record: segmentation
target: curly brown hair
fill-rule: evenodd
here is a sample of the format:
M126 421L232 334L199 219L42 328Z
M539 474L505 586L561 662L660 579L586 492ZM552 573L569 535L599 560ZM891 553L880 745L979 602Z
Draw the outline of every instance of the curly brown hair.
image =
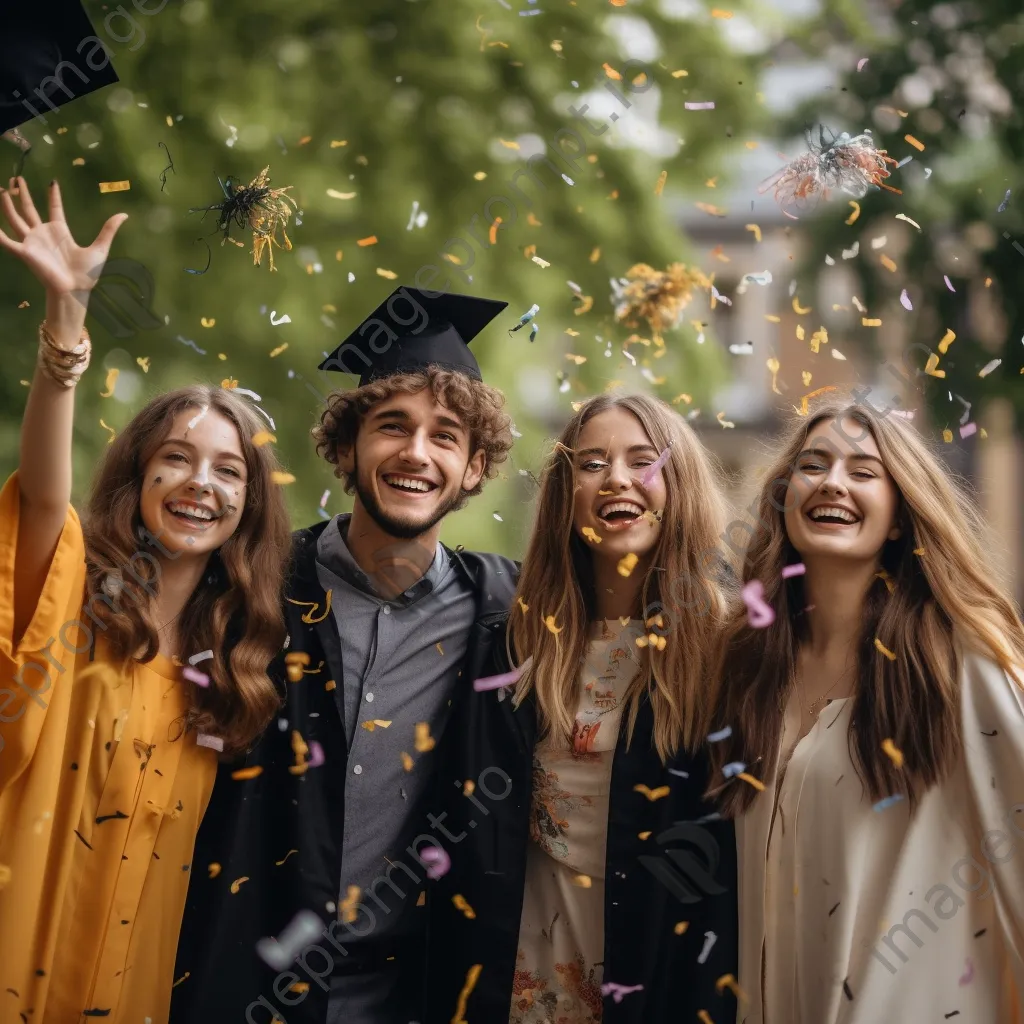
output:
M506 398L499 390L459 372L429 366L423 371L395 374L353 389L331 392L318 424L311 430L318 454L336 467L335 474L343 480L346 493L355 494L355 478L339 466L338 450L354 448L361 422L372 407L398 394L416 394L429 386L435 401L457 415L470 434L470 454L482 449L486 457L484 474L477 485L463 494L465 499L480 493L485 480L493 478L499 465L506 460L513 443L510 418L503 410Z

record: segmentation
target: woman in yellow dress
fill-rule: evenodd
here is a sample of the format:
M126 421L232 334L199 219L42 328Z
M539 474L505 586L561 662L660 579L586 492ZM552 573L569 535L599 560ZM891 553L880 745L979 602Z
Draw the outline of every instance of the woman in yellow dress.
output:
M286 508L271 474L279 467L270 446L253 442L263 423L242 398L218 387L192 386L158 396L136 415L107 448L81 519L71 505L73 408L76 386L88 364L91 347L84 323L89 293L125 215L112 216L90 248L77 247L65 221L58 185L50 185L50 222L40 218L23 178L0 196L10 233L0 232L0 247L25 263L46 288L46 318L21 430L19 467L0 491L0 965L0 1023L67 1024L95 1017L134 1024L166 1022L175 952L196 836L216 775L217 754L243 751L272 718L279 698L265 670L285 639L279 592L290 544Z

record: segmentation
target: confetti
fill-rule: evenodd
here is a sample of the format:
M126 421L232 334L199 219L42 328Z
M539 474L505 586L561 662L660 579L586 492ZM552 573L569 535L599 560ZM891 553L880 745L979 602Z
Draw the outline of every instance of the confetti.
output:
M753 223L745 225L745 230L750 231L754 234L755 240L759 244L762 240L762 235L760 226L756 224Z
M897 769L902 768L904 763L904 754L896 747L891 738L885 738L881 745L883 751L891 760Z
M781 578L786 579L806 574L806 568L804 563L794 563L784 567L781 572Z
M961 439L971 436L977 431L977 426L974 422L963 425L959 429Z
M997 210L998 213L1001 213L1005 211L1009 203L1011 195L1011 189L1007 189L1004 197Z
M952 431L948 429L944 429L942 432L943 439L945 443L952 443L953 438Z
M950 345L956 340L956 334L951 329L947 329L943 337L938 344L938 350L943 356L947 353Z
M282 866L288 859L291 855L298 852L298 850L294 848L289 849L284 858L278 861L274 861L276 866Z
M362 722L360 726L369 732L373 732L376 728L380 728L384 729L389 728L392 724L392 720L385 720L375 719Z
M456 909L461 910L467 919L475 919L476 913L461 894L456 894L452 896L452 902Z
M727 429L735 427L735 422L724 420L725 413L722 411L716 414L716 419L722 426L722 427Z
M746 770L746 764L742 762L737 761L725 764L722 769L723 775L727 778L731 778L738 775Z
M376 235L372 235L356 241L359 247L366 247L374 245L378 243L378 239Z
M412 758L408 753L403 751L400 756L402 761L403 767L406 772L411 772L414 766L414 762Z
M965 969L963 975L959 978L958 983L959 986L964 986L970 983L974 977L975 971L973 962L969 956L965 960Z
M200 687L208 688L210 680L208 675L196 669L187 666L182 669L182 677Z
M572 877L572 883L579 887L588 889L592 887L592 881L591 877L585 874L578 874Z
M849 204L853 209L853 211L845 221L845 225L851 225L859 218L861 211L860 204L853 200L849 200Z
M670 794L671 790L669 786L660 786L653 790L643 784L637 784L633 786L633 791L640 793L646 797L649 801L653 802Z
M593 543L598 544L602 543L602 539L591 526L583 527L581 532L585 539Z
M859 59L856 66L856 71L860 72L869 59L868 57L864 57Z
M655 462L645 471L641 481L641 487L645 489L650 487L663 467L669 460L671 453L671 449L674 442L670 440L668 445L660 454Z
M988 363L980 370L978 375L980 378L984 378L998 367L1002 361L1001 359L994 359Z
M880 327L883 321L879 318L862 318L862 326L869 327Z
M353 885L348 885L346 898L341 901L339 908L339 913L344 923L352 923L356 921L358 916L358 906L361 894L361 890L359 886Z
M383 268L378 267L376 270L377 275L388 280L393 280L397 279L398 275L396 272Z
M115 439L116 435L116 431L111 427L105 423L101 418L99 421L99 425L109 432L111 436L108 439L108 444L112 443Z
M748 612L748 624L753 628L764 628L771 625L775 620L775 613L773 608L764 601L764 587L762 581L754 579L750 581L742 588L741 595Z
M667 180L668 172L667 170L662 170L654 188L654 196L661 196Z
M710 110L715 109L715 101L708 101L706 102L685 102L683 107L687 110Z
M208 865L209 878L212 879L220 875L222 868L220 864L216 862L213 862Z
M239 891L242 884L249 880L249 876L242 876L232 882L230 886L230 890L232 894L237 894Z
M705 963L717 939L716 933L710 930L705 932L705 943L701 953L698 957L697 962L701 964Z
M684 934L687 930L689 926L689 922L685 921L681 921L676 923L673 930L676 935L680 935Z
M481 677L475 680L473 684L474 691L481 692L497 689L502 687L515 685L523 674L532 663L532 656L526 659L520 666L508 672L488 677Z
M884 267L892 272L896 272L897 266L895 262L884 253L880 257L880 261Z
M436 743L435 739L430 734L430 727L428 722L421 722L415 724L415 737L414 744L417 752L424 753L431 751L435 747Z
M900 301L904 308L908 310L914 310L906 289L903 289L900 296Z
M118 192L130 190L131 186L130 181L126 180L125 181L107 182L99 182L99 190L101 194Z
M293 474L282 471L272 471L271 476L272 482L279 485L287 485L295 482L296 478Z
M614 80L621 80L623 76L606 62L601 66L605 72L607 77Z
M727 726L723 729L708 735L707 741L711 743L719 742L728 738L732 735L732 731L731 726Z
M451 862L449 854L442 848L438 846L429 846L418 855L421 862L427 865L427 876L436 882L450 870Z
M904 799L903 794L895 794L879 801L874 804L872 809L876 812L882 811Z
M924 151L925 145L913 136L909 134L904 136L904 140L909 144L920 151Z
M263 768L260 764L236 770L231 773L232 780L243 781L253 779L257 777L262 773Z
M895 215L895 218L902 220L910 224L919 230L922 230L919 224L904 214L900 213Z
M949 279L948 275L943 275L943 279L949 291L955 293L956 290Z
M634 992L642 991L644 987L642 984L627 986L612 982L606 982L601 984L601 992L604 997L610 995L616 1003L621 1003L623 997ZM712 15L716 14L713 10Z
M879 638L874 638L874 645L877 650L887 658L892 661L896 661L896 655L882 644Z
M617 573L625 578L630 576L638 561L638 557L635 553L631 552L621 558L617 564Z
M215 736L202 733L198 733L196 741L197 745L215 750L222 753L224 749L224 742L222 738Z
M759 792L764 791L765 787L763 783L759 780L745 772L739 772L736 777L748 783Z
M467 1024L464 1018L468 999L473 990L482 970L482 964L474 964L468 969L466 981L460 993L455 1012L450 1024Z
M357 192L350 192L346 193L340 192L334 189L327 189L326 193L329 197L340 200L349 200L357 196Z

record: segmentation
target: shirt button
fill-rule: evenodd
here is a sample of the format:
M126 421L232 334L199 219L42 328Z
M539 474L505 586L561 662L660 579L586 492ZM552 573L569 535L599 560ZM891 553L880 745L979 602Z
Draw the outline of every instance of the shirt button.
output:
M383 613L386 614L390 614L391 612L391 607L387 605L386 604L383 608Z
M374 698L374 694L372 692L365 694L365 700L368 702L373 702Z
M359 775L362 773L362 766L357 764L353 769L354 774Z

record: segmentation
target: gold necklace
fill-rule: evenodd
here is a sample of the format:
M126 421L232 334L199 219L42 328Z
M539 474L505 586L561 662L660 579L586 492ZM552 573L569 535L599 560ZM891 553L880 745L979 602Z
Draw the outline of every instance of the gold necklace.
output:
M801 702L807 714L812 717L815 715L815 709L819 704L823 704L826 700L829 694L847 677L849 670L845 670L832 685L828 690L809 705L806 705L806 694L802 679L802 675L798 675L798 680L801 696Z

